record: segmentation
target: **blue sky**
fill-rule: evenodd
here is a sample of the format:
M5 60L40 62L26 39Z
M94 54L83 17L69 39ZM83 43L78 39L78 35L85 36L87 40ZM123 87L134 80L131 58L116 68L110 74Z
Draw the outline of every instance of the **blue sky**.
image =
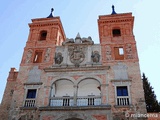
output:
M18 0L3 0L0 5L0 26L1 30L0 35L0 49L1 53L0 66L0 85L1 83L0 92L0 101L1 101L5 87L8 74L11 67L15 67L18 71L22 55L28 36L29 30L28 23L31 23L31 19L36 18L41 18L46 17L50 14L50 10L52 7L55 9L54 14L56 16L60 16L67 38L75 38L78 32L80 33L82 37L86 37L91 36L95 43L99 43L98 29L97 20L99 15L111 14L111 8L112 4L115 5L115 9L117 13L123 13L132 12L135 17L134 28L134 33L137 44L138 52L139 55L141 72L145 73L153 87L159 101L160 101L159 87L160 83L159 73L160 63L160 54L159 56L160 48L160 17L159 13L160 9L159 7L160 1L158 0L124 0L62 0L41 0L37 1L33 0L24 0L26 1Z

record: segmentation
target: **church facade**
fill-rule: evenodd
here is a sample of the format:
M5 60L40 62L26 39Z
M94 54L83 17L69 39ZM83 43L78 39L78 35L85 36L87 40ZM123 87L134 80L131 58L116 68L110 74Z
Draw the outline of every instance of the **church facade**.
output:
M136 43L133 32L134 16L130 13L117 14L114 10L114 6L112 6L113 12L109 15L100 15L98 19L99 36L100 44L95 44L91 37L81 37L79 32L75 38L66 38L62 23L61 22L60 17L56 17L51 14L46 18L32 19L32 23L29 23L30 30L20 65L20 70L16 72L15 68L11 68L7 81L6 87L0 109L0 118L7 120L130 120L138 119L142 120L147 118L142 118L132 117L131 114L146 114L143 86L140 73L139 61L137 52Z

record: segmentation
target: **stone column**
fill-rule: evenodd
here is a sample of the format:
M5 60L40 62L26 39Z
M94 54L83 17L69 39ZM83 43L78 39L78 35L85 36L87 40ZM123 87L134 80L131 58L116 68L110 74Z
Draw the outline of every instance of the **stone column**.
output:
M78 86L76 85L72 86L74 87L74 97L73 95L74 99L73 97L74 102L74 106L77 106L77 98Z

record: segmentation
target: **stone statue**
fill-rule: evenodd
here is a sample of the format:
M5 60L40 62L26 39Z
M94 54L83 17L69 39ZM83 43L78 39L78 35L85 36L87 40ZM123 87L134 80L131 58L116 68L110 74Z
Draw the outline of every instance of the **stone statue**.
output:
M100 56L98 52L99 51L96 51L92 52L92 53L91 57L93 62L98 63L100 60Z
M55 59L54 57L55 61L55 64L61 64L63 60L63 57L61 53L59 52L57 53L55 53Z

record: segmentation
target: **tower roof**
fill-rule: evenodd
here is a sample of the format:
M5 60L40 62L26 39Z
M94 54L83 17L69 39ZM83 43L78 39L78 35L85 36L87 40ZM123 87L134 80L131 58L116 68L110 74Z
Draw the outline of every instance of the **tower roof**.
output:
M46 18L53 18L52 12L55 10L52 8L51 7L51 12L49 16Z

